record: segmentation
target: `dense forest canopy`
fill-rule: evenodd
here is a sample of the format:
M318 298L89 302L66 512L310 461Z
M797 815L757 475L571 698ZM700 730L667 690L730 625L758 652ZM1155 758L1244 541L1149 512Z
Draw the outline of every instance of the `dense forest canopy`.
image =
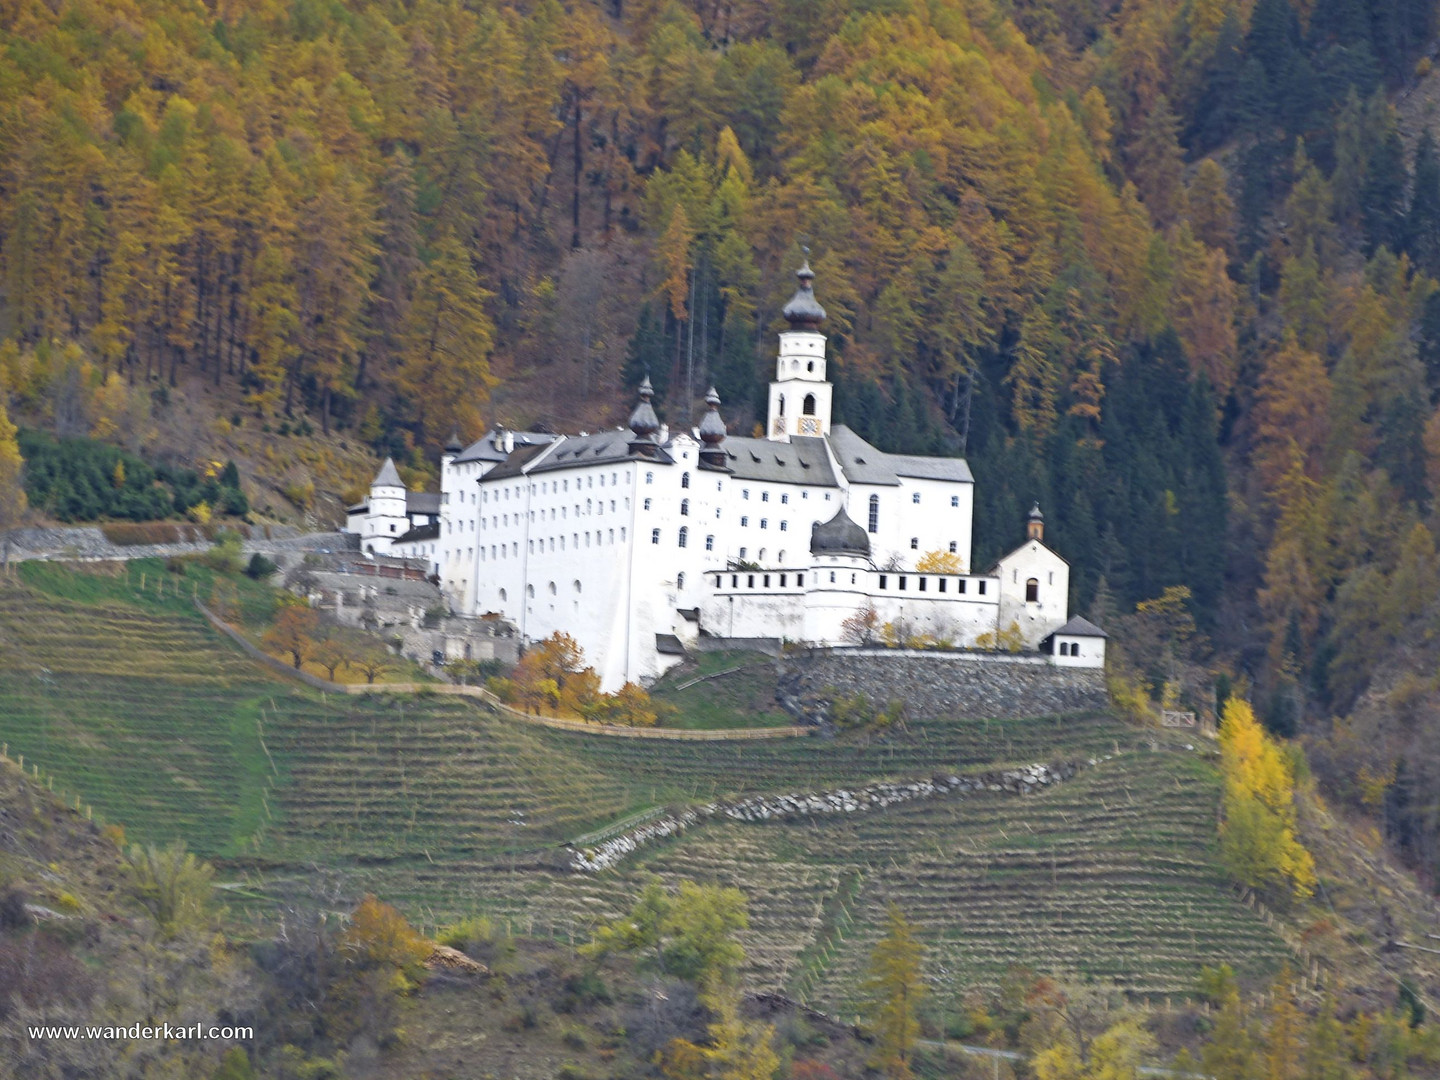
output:
M76 387L87 387L123 420L125 395L203 378L260 415L302 413L419 464L454 427L471 437L490 421L581 426L616 421L632 384L649 371L671 419L685 419L713 381L733 430L750 429L767 379L777 314L805 245L828 311L840 418L888 449L969 455L978 478L977 567L1009 544L1031 499L1042 501L1052 541L1073 561L1077 605L1108 621L1139 618L1133 664L1155 694L1202 692L1177 674L1191 664L1251 681L1266 722L1282 733L1337 714L1350 720L1309 725L1318 768L1347 799L1386 814L1391 833L1428 873L1440 869L1436 766L1419 753L1435 689L1386 676L1383 662L1435 625L1440 569L1429 514L1440 475L1440 159L1423 110L1394 104L1426 86L1437 16L1432 0L778 0L494 3L223 0L16 1L0 13L0 365L13 407L73 436Z

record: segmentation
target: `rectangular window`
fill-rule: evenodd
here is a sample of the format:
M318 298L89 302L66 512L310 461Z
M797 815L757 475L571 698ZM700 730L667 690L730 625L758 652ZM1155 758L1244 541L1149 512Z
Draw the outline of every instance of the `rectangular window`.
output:
M918 580L918 591L926 591L927 587L927 579L921 576Z
M763 585L765 588L769 588L771 584L771 574L763 574Z
M907 578L901 574L898 579L898 588L903 591L907 589Z
M985 595L987 582L981 579L978 583L978 590L977 590L980 595Z
M879 588L883 590L888 587L888 580L887 575L881 574L879 577Z
M738 575L732 575L731 580L731 589L738 587Z
M938 580L938 591L944 594L947 590L947 581L942 578Z
M962 579L957 582L957 592L960 594L965 594L967 590L967 584L966 580Z
M802 573L796 575L796 583L797 587L803 587L804 583L804 574Z
M747 587L753 589L755 585L755 578L753 574L747 576Z
M785 587L787 583L787 574L781 574L779 578L779 583L781 587Z

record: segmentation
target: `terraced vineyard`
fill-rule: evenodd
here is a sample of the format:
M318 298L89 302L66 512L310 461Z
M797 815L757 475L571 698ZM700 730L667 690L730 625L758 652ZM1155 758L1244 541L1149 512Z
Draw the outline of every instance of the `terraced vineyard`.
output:
M998 721L914 720L888 737L684 743L596 737L527 726L450 697L329 697L269 678L209 627L189 603L202 581L158 597L129 580L27 566L0 587L0 738L140 839L180 837L254 885L252 896L312 887L316 868L341 875L349 891L374 890L428 924L486 910L540 933L574 936L625 909L647 874L735 883L749 894L753 921L746 942L755 980L845 1012L887 903L893 900L922 925L935 962L958 984L992 982L1012 963L1118 980L1150 994L1187 991L1200 965L1224 959L1255 976L1278 964L1285 947L1255 915L1236 902L1214 862L1217 783L1211 767L1179 736L1138 731L1104 715ZM718 818L639 852L613 870L594 876L569 873L562 843L652 807L754 792L800 792L1060 758L1086 763L1079 776L1034 795L945 795L862 814L750 824ZM259 608L266 596L251 592L239 602Z

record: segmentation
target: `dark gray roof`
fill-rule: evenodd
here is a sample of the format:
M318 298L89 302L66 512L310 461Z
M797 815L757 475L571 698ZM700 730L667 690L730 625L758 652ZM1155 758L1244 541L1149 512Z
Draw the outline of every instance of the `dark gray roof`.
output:
M406 502L407 513L438 515L440 511L440 495L436 493L407 493Z
M1086 636L1104 638L1108 638L1108 634L1102 629L1081 616L1075 615L1066 624L1057 630L1051 635Z
M540 472L631 460L630 445L635 439L634 433L628 430L612 430L588 435L568 436L529 471ZM657 448L655 456L643 459L668 465L672 460L663 448Z
M799 284L795 293L782 310L782 314L793 327L804 330L818 329L818 324L826 318L826 311L815 297L812 283L815 276L808 263L808 259L796 273Z
M363 501L346 508L347 515L361 513L368 513L369 507L367 502Z
M372 486L404 487L404 483L399 475L392 458L387 457L380 470L372 482Z
M439 534L439 522L435 522L412 528L404 534L392 541L392 545L403 543L431 540L438 538Z
M466 448L454 458L454 463L465 463L475 461L501 462L507 457L506 451L495 446L496 436L502 434L499 430L493 430ZM516 449L526 446L541 445L554 441L558 437L552 434L526 431L522 432L512 432Z
M526 465L535 458L548 450L549 445L534 445L517 446L514 452L502 459L501 463L482 475L480 481L485 482L522 475Z
M852 483L898 486L901 477L931 479L973 483L973 476L965 459L892 454L879 450L845 425L834 425L829 438L831 447L847 479Z
M677 636L672 634L656 633L656 650L662 655L686 655L686 650Z
M869 538L865 530L850 518L842 506L830 520L813 526L809 549L813 555L857 555L867 557L872 553Z
M553 443L541 446L518 447L512 455L485 475L482 481L602 464L639 460L661 464L672 464L673 460L663 447L656 447L655 456L638 459L631 454L630 443L635 440L633 433L625 429L559 438Z
M822 439L813 437L795 437L788 443L761 438L730 436L721 445L726 454L727 465L735 478L756 481L800 483L815 486L838 487L837 481Z

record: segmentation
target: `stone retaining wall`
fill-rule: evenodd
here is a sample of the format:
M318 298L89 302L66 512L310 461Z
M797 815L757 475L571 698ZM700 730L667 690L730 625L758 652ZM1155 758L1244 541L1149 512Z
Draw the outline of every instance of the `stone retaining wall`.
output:
M214 543L205 539L189 542L143 545L119 545L108 540L99 526L50 527L19 528L0 534L0 560L117 561L200 553L210 550ZM358 551L358 536L339 532L305 533L292 526L273 525L266 527L251 527L251 538L242 541L242 552L247 555L257 552L268 556L313 551Z
M783 708L810 723L826 722L826 703L835 697L862 694L878 707L897 699L904 702L908 717L998 718L1060 714L1106 708L1109 703L1102 669L1057 668L1040 655L869 649L829 649L789 656L777 691Z

